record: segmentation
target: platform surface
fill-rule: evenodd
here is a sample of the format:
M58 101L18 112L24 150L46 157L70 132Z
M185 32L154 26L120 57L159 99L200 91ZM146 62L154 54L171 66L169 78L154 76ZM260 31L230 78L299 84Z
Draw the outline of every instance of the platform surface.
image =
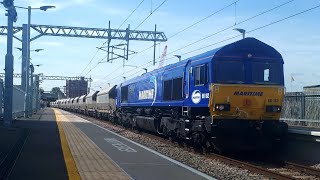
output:
M10 172L8 179L18 180L23 179L29 179L36 180L40 179L53 180L59 179L60 180L68 179L67 171L60 142L59 133L54 113L51 109L46 109L41 111L38 115L34 115L32 118L16 120L14 123L12 128L19 129L24 129L28 131L27 135L18 151L15 155L15 159L11 159L15 162Z
M6 175L6 179L30 179L34 180L51 179L81 179L85 180L106 179L111 180L115 179L120 180L135 179L140 180L160 180L181 179L186 180L215 179L194 169L143 146L77 116L63 110L46 108L40 111L35 115L30 118L23 118L16 120L11 128L7 129L4 126L0 131L2 140L0 146L0 156L1 160L6 159L5 163L0 163L0 175Z
M105 155L118 165L132 179L160 180L167 179L165 180L176 179L190 180L205 179L214 179L209 176L169 158L125 138L110 131L72 114L62 110L55 109L56 112L60 117L74 125L74 128L81 132L86 136L98 147L105 153Z

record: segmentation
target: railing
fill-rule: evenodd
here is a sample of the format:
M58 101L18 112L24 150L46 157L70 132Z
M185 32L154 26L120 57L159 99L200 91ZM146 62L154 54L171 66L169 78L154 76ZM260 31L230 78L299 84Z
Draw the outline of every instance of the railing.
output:
M318 120L302 119L293 119L281 118L281 121L283 121L287 123L288 125L295 126L299 126L312 127L316 127L316 128L320 127L320 121Z
M290 125L311 126L309 127L320 127L320 94L307 94L300 92L298 93L290 93L290 95L286 95L283 102L283 107L281 116L283 121L287 122Z
M20 117L24 115L24 112L25 94L23 90L19 89L19 87L15 86L13 88L13 113L14 117Z

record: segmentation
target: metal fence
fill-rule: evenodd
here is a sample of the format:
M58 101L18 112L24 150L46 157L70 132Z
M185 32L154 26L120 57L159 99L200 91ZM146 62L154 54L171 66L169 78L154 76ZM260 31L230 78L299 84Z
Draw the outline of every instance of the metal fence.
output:
M24 115L25 107L24 109L25 97L25 92L18 87L20 86L14 86L13 89L13 116L16 117L20 117Z
M281 116L283 121L285 121L290 125L298 125L316 127L320 127L320 94L306 94L302 92L298 92L296 93L291 93L286 95L284 99L282 112Z

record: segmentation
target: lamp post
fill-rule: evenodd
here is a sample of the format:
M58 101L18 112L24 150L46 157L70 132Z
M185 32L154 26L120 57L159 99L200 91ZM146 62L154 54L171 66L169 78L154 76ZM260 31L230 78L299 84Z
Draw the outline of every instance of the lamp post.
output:
M4 102L4 125L10 127L12 123L12 111L13 91L13 70L14 58L12 53L13 45L13 23L17 21L17 14L16 9L15 9L13 0L4 0L2 3L5 8L6 8L7 13L5 14L8 18L7 39L7 53L5 57L5 81Z
M30 66L31 74L31 85L30 100L30 104L29 108L30 108L28 112L29 112L31 116L33 112L33 97L34 99L33 95L35 94L35 90L34 77L34 66L38 66L37 67L41 66L41 64L34 65L32 62ZM37 81L36 79L35 81ZM37 108L37 105L36 106Z
M246 30L238 28L236 28L232 30L235 30L241 33L244 40L245 36Z
M29 54L29 64L30 64L28 69L30 69L30 72L26 73L29 74L31 71L30 80L30 86L28 86L29 93L26 92L26 95L29 95L26 97L25 108L25 116L28 117L30 115L32 115L33 103L34 85L34 80L33 82L34 75L33 77L34 70L34 66L38 66L37 67L41 66L41 64L35 65L33 65L30 61L31 58ZM39 52L45 50L43 49L38 49L30 50L29 48L29 52ZM23 51L23 48L15 47L17 49L21 51ZM29 83L29 77L28 79L28 85ZM30 88L31 86L31 91L29 90ZM29 102L29 105L26 104Z
M179 59L179 63L181 61L181 57L183 56L180 55L173 55Z
M29 81L30 75L29 77L30 67L30 35L31 15L31 11L34 10L40 10L45 11L52 8L55 8L55 6L42 6L38 8L33 8L30 6L26 7L14 6L17 8L24 9L28 10L28 24L25 26L24 24L23 30L27 32L22 34L26 37L23 37L22 48L22 57L23 55L22 64L22 74L21 85L26 94L25 101L25 117L28 117L29 113L28 111L29 109L30 94Z
M37 49L33 50L30 50L30 52L34 51L35 52L39 52L45 50L43 49ZM22 48L16 47L15 48L17 49L21 51L22 51Z
M147 73L148 71L148 69L146 68L141 68L146 71L144 72Z

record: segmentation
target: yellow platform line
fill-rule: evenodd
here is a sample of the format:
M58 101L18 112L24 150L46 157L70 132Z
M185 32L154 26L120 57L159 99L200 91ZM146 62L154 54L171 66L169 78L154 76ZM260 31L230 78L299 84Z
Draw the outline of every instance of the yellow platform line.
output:
M72 180L79 180L81 179L79 173L79 172L76 166L75 160L74 160L67 142L66 136L60 122L59 117L57 114L58 111L54 109L54 113L56 118L56 121L58 126L61 143L61 145L65 162L69 179Z

